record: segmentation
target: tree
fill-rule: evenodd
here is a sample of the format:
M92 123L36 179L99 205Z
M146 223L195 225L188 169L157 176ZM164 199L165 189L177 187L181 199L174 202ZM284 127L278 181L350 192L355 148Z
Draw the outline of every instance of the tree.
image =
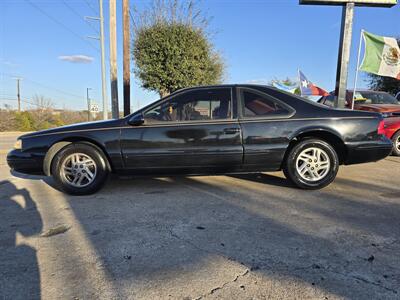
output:
M369 73L368 72L368 77L367 79L369 88L373 90L380 91L384 91L389 93L395 95L400 91L400 80L394 78L381 76L375 74ZM400 39L397 39L399 45L400 47Z
M43 96L35 95L33 99L33 102L36 107L35 109L31 111L31 115L33 120L33 122L32 126L34 130L39 130L46 129L50 127L51 127L51 122L48 121L51 120L52 116L53 106L51 99L46 98Z
M162 98L179 89L196 85L216 84L222 81L224 66L221 56L215 50L207 34L208 20L197 8L193 1L163 0L153 0L151 6L145 11L141 13L135 13L133 53L135 65L135 73L141 82L142 87L157 92Z

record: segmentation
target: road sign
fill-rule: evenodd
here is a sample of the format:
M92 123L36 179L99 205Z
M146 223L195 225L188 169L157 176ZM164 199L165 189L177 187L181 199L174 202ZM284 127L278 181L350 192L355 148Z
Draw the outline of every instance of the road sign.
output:
M99 107L97 103L92 103L94 102L90 103L90 112L93 113L98 113L99 111Z
M300 4L322 5L345 5L348 3L353 3L357 6L370 6L387 7L391 7L397 4L398 0L300 0Z

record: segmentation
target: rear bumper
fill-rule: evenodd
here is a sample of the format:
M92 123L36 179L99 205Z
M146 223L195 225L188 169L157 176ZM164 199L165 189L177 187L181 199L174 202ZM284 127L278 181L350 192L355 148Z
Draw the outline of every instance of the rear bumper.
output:
M347 154L347 158L344 164L356 164L361 163L374 162L383 159L388 156L391 152L393 147L391 140L386 137L382 137L382 139L377 141L361 143L347 144L348 153Z
M43 156L35 155L31 153L25 153L20 150L15 149L9 152L7 156L7 163L11 169L21 173L37 175L35 174L44 174L43 169Z

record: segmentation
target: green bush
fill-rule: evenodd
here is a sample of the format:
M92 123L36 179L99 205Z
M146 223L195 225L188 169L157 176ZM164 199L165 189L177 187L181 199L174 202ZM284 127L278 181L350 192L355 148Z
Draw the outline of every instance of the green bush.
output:
M33 130L33 119L30 113L26 111L24 112L15 112L15 119L17 126L16 130L17 129L19 131L29 131Z
M87 121L87 112L77 111L64 111L55 113L52 109L38 110L32 110L20 112L9 110L4 110L0 109L0 131L33 131L47 129L75 123L83 122ZM100 114L99 114L97 119L100 118Z

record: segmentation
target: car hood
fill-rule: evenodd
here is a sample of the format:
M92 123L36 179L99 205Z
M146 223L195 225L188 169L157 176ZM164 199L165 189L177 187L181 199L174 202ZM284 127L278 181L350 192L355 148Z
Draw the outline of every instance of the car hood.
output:
M399 112L400 114L400 105L392 104L365 104L357 105L356 103L356 107L357 109L366 110L380 112Z
M21 136L20 138L26 138L43 135L48 134L59 133L68 132L66 131L85 130L92 130L106 128L110 128L122 126L120 125L124 123L122 118L117 120L111 120L99 121L79 123L72 124L55 128L38 131L26 134Z

